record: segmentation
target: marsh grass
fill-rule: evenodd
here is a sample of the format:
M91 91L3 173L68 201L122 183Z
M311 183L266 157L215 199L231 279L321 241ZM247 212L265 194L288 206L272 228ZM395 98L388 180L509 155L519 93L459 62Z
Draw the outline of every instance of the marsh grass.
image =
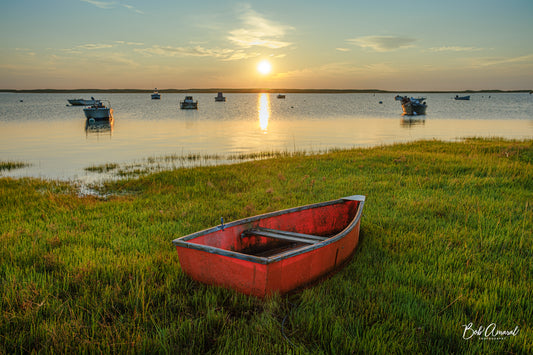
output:
M12 170L26 167L30 166L30 164L21 162L11 161L0 161L0 172L4 170Z
M105 163L107 164L97 165L93 165L86 168L84 170L91 172L102 173L106 173L115 170L119 167L119 165L115 163Z
M104 174L103 180L112 178L116 179L131 178L135 178L159 172L184 168L233 164L237 162L242 162L275 158L313 155L326 153L331 150L302 151L261 151L249 153L219 154L204 154L198 153L176 154L150 157L139 162L122 164L111 163L86 167L84 170L95 173Z
M533 279L531 263L533 255L533 141L468 139L455 143L426 141L367 149L341 150L319 155L279 157L230 165L180 169L104 183L100 188L110 197L78 196L70 185L33 179L0 178L0 311L0 353L33 352L228 353L533 353ZM361 230L360 243L352 260L332 277L303 291L284 296L275 295L263 300L191 281L180 269L177 254L171 243L173 239L217 224L222 215L228 221L266 212L354 194L367 195ZM519 334L498 340L463 339L464 325L471 323L477 328L495 323L500 330L519 328Z

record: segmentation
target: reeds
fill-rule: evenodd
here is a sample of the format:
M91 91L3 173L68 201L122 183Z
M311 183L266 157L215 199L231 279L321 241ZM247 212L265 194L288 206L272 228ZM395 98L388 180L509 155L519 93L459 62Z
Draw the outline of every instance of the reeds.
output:
M22 168L30 166L30 164L22 162L10 161L0 161L0 171L5 170L10 170Z
M367 149L340 150L320 155L279 156L236 164L171 170L108 182L98 188L109 197L79 196L70 184L32 179L0 179L0 353L38 352L203 353L532 353L533 349L532 260L533 240L533 141L469 139L454 143L426 141ZM360 243L352 260L332 277L299 292L284 296L275 295L263 300L191 281L180 269L178 257L171 243L174 238L218 224L222 215L228 221L270 211L354 194L367 195L361 230ZM498 339L464 338L465 325L471 323L477 328L495 323L500 330L519 327L519 334Z

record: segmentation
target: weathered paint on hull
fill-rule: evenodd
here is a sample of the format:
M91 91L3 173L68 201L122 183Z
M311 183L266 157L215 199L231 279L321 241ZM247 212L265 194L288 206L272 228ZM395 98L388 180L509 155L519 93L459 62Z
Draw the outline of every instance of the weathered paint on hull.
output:
M274 293L286 293L315 281L341 266L351 257L358 243L361 215L364 202L364 196L353 196L348 198L271 213L233 222L224 226L224 230L220 227L216 227L174 240L178 253L181 267L192 278L203 283L230 288L243 293L261 297ZM248 249L259 246L268 246L271 239L259 236L241 237L241 232L257 227L315 235L327 235L331 237L322 241L307 245L297 244L291 248L269 256L259 256L244 253Z

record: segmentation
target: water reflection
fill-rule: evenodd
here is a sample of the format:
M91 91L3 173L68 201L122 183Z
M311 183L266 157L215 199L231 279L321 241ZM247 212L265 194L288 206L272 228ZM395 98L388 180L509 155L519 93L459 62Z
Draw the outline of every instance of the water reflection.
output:
M96 120L92 118L86 120L85 130L87 134L87 135L91 133L92 134L109 133L111 135L113 130L114 122L113 118Z
M258 95L258 111L259 123L261 130L266 132L268 126L271 109L270 108L270 95L265 93L262 93Z
M414 126L421 125L425 125L425 118L421 118L410 117L406 118L402 118L401 125L403 127L408 128Z

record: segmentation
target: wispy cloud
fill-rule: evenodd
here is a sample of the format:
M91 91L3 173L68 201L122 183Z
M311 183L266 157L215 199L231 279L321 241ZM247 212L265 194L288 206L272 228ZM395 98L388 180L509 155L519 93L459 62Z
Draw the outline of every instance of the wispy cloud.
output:
M126 8L139 14L143 14L145 13L141 11L130 5L124 4L121 5Z
M533 53L528 55L520 56L516 57L500 58L502 57L494 58L477 58L473 61L473 65L477 67L484 67L500 65L517 64L525 64L531 66L533 65Z
M143 14L145 13L140 10L139 10L133 6L126 4L120 4L115 1L107 1L87 0L80 0L80 1L88 3L102 9L111 9L115 8L119 6L123 7L131 11L135 12L139 14Z
M483 50L483 48L473 47L450 46L443 46L441 47L437 47L429 48L430 51L435 52L465 52L478 51Z
M120 44L124 44L134 46L140 46L144 45L144 43L138 42L129 42L118 40L116 41L115 42L115 43Z
M110 44L85 44L83 45L78 46L75 48L83 49L92 50L108 48L112 48L114 46Z
M350 50L351 49L339 47L335 49L338 51L343 52L349 52Z
M356 66L351 62L334 62L318 66L299 69L277 74L275 78L282 79L290 78L292 79L296 78L303 79L307 77L323 77L336 78L354 75L360 76L375 73L379 75L397 72L398 70L383 63L378 63L370 65L360 66Z
M399 49L407 48L412 47L417 40L409 37L395 36L366 36L357 38L349 39L346 41L363 48L369 48L374 50L378 52L382 52L393 51Z
M292 30L294 27L280 24L265 18L261 15L250 8L250 6L246 6L244 12L240 15L240 19L242 22L242 27L230 31L229 34L228 39L240 47L247 48L255 46L264 47L274 49L283 48L292 44L292 43L282 40L288 30Z
M162 46L156 45L148 48L134 49L135 52L143 54L147 56L153 56L155 55L160 56L183 57L211 57L227 61L243 59L259 56L259 53L247 53L242 50L237 50L226 48L217 48L211 49L200 46L186 47L182 47Z
M95 6L102 9L110 9L115 7L116 3L117 2L108 2L92 0L81 0L82 2L86 2Z

